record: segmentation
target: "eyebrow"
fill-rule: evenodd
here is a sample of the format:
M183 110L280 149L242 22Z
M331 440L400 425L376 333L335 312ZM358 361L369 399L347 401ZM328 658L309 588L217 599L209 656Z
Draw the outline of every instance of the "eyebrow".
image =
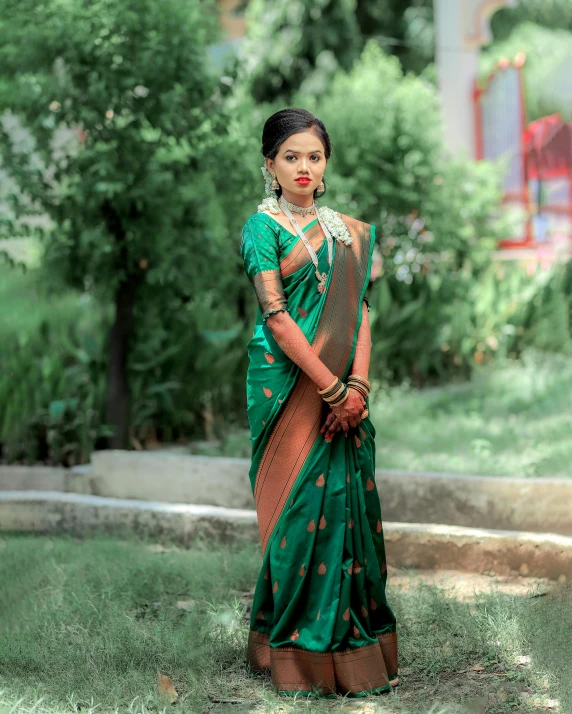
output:
M303 152L296 151L292 149L286 149L283 153L290 152L298 154ZM314 150L309 152L307 153L324 153L320 150Z

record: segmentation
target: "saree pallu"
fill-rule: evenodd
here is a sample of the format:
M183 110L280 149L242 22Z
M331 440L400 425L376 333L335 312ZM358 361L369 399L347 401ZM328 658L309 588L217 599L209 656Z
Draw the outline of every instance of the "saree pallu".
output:
M398 672L396 621L385 595L387 574L381 510L375 480L375 428L367 417L345 437L340 431L329 444L320 431L329 409L306 374L279 348L264 320L275 310L287 309L323 362L342 381L350 374L371 266L376 227L341 215L354 241L348 246L335 241L333 259L324 294L318 293L314 266L303 243L266 214L253 214L245 226L241 248L247 272L256 289L260 308L248 351L250 360L247 376L248 415L252 446L251 482L258 516L263 564L256 584L247 651L247 663L253 671L270 670L274 687L281 693L358 696L392 690L389 682ZM318 254L320 271L328 271L327 243L320 225L315 221L303 230Z

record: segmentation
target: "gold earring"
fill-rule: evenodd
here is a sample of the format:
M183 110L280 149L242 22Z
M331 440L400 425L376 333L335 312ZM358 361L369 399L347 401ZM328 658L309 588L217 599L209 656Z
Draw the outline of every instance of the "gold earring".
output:
M275 174L273 174L273 180L271 185L271 189L275 191L279 190L280 186L277 180L277 178Z
M317 188L317 192L322 193L326 190L326 189L322 176L322 179L320 183Z

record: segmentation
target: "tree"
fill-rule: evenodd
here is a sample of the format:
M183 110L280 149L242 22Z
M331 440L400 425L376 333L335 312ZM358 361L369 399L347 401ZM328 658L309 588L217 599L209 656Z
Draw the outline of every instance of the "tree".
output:
M48 215L51 224L40 229L45 242L45 263L63 285L95 293L100 301L112 307L108 344L107 421L114 429L112 447L125 447L128 438L129 398L128 366L135 313L145 302L167 294L183 302L190 300L192 277L201 267L198 256L206 224L204 208L213 186L208 180L201 182L201 158L211 142L220 95L206 59L206 48L216 38L217 16L213 1L143 0L0 0L0 109L3 113L0 140L3 168L17 186L10 196L14 219L3 223L9 233L32 226L31 215Z
M359 56L366 41L373 38L398 57L406 70L421 71L433 58L432 0L379 0L374 3L364 0L318 0L312 3L305 0L251 0L247 10L248 36L240 51L235 69L241 82L245 83L256 102L289 102L296 91L319 95L327 93L331 80L338 69L349 71L353 63Z
M530 22L555 30L567 30L572 31L572 3L568 0L520 0L515 6L502 8L495 13L491 19L491 28L495 41L507 39L519 24Z

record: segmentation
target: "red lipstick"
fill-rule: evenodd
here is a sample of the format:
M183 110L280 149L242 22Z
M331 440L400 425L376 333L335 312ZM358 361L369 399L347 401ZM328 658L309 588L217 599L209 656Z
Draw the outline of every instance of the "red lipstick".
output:
M301 185L307 185L311 183L311 180L307 178L298 178L300 179L296 179L296 182Z

